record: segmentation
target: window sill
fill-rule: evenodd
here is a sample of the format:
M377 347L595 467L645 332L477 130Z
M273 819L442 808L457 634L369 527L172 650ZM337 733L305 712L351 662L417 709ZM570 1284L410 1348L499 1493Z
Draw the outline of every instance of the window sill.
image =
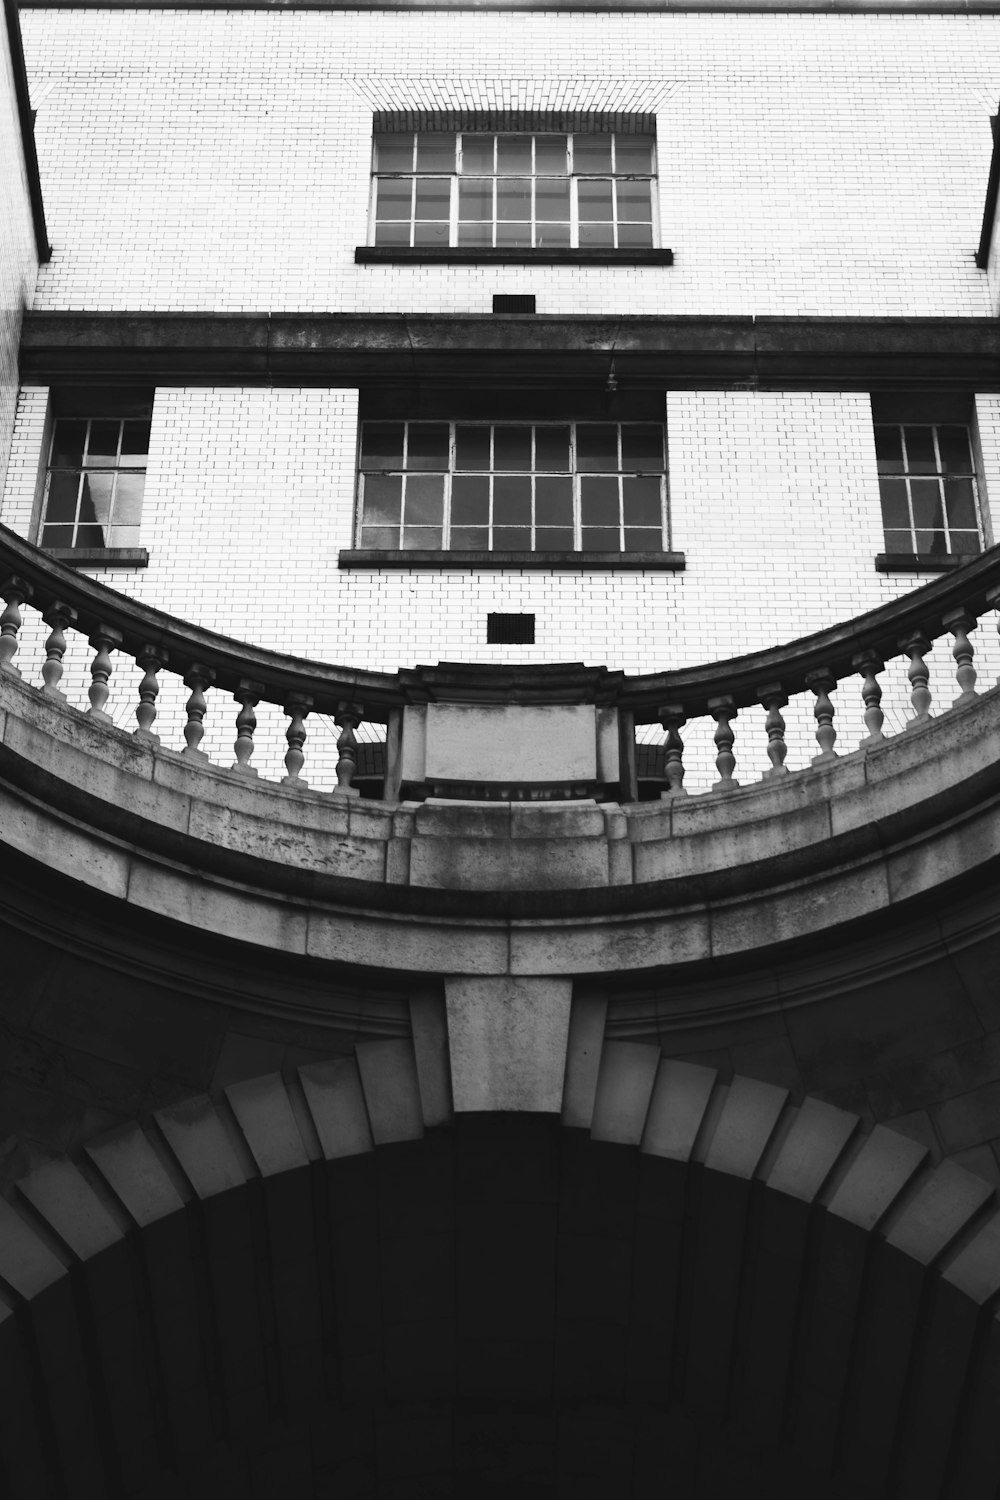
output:
M671 249L655 248L610 249L589 247L585 248L448 247L360 246L355 249L354 260L358 264L472 264L665 266L673 264L673 253Z
M976 559L980 554L927 555L904 553L883 553L875 556L875 568L881 572L943 572L950 571Z
M359 568L428 569L494 569L582 571L591 570L682 571L686 566L684 553L675 552L653 552L643 553L560 551L526 552L353 549L339 551L339 566L343 569Z
M74 567L85 568L143 568L148 566L149 554L146 548L43 548L50 557Z

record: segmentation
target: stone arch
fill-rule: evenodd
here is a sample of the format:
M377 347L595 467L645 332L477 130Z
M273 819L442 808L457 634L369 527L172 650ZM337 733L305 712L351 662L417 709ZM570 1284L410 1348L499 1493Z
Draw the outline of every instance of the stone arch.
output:
M779 1088L664 1059L642 1044L613 1042L581 1056L579 1027L569 1061L564 1113L446 1113L409 1040L366 1044L351 1058L237 1084L216 1100L199 1096L92 1142L80 1160L41 1164L0 1207L1 1468L10 1500L52 1496L288 1495L655 1494L725 1496L748 1484L773 1495L956 1496L992 1495L1000 1472L994 1421L1000 1382L1000 1223L990 1186L949 1162L931 1170L923 1146L879 1127L866 1137L853 1116L813 1099L794 1109Z

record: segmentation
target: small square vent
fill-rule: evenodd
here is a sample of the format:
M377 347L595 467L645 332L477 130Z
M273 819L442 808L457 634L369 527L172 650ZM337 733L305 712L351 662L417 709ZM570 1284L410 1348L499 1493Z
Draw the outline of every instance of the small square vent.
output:
M489 613L487 617L487 644L535 644L535 614Z
M535 295L509 294L494 294L492 301L494 314L534 314L536 310L536 299Z

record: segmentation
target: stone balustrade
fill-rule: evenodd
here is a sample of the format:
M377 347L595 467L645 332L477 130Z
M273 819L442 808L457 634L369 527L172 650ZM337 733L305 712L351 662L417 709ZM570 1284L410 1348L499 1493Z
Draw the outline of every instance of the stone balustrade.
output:
M137 603L49 557L5 528L0 528L0 671L19 675L17 656L25 609L39 613L48 629L40 692L60 700L68 632L82 634L92 647L88 718L107 725L112 676L122 655L140 670L135 736L157 744L158 698L163 673L180 678L188 691L183 756L202 762L209 689L233 696L234 771L253 778L257 706L275 704L287 715L284 786L308 788L308 717L330 716L338 728L335 797L357 796L358 728L364 722L386 726L385 801L428 795L525 800L572 796L636 800L635 727L659 724L664 730L662 796L685 796L685 727L702 718L713 726L717 792L788 776L785 709L794 696L812 699L817 749L812 767L837 761L842 748L877 747L886 737L880 676L891 657L905 658L912 710L906 729L927 725L939 708L964 707L977 698L972 634L983 615L1000 606L1000 548L994 548L938 580L874 611L787 645L708 665L639 676L576 664L514 667L456 664L401 669L392 674L334 667L244 644ZM952 642L955 685L931 683L927 657L933 644L944 636ZM561 711L566 727L539 746L536 718L540 707ZM743 735L739 715L749 709L764 711L763 734L758 744ZM492 746L485 775L482 768L484 743Z

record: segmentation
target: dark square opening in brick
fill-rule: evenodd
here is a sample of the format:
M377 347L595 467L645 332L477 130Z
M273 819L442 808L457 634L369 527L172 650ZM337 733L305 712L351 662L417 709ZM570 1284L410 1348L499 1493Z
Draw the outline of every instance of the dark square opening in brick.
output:
M489 613L487 617L487 644L535 644L535 614Z

